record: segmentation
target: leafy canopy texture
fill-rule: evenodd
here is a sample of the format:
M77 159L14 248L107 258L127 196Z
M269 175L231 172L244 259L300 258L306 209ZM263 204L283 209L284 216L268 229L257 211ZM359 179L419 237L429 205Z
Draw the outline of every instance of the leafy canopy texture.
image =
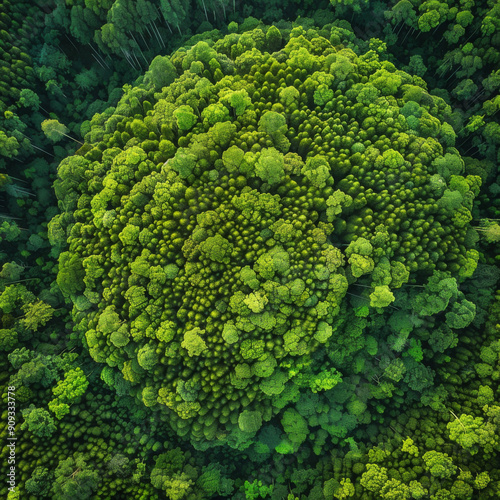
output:
M421 104L408 105L408 95L421 81L380 60L373 50L361 56L314 33L297 28L282 38L267 39L261 30L180 49L162 64L156 58L153 71L169 70L166 77L145 78L143 85L129 90L99 130L89 132L83 152L62 162L55 188L63 208L69 247L60 257L58 282L63 292L75 302L73 318L84 335L92 358L120 373L133 395L200 448L223 443L244 450L273 417L281 414L284 433L273 445L281 454L294 453L307 438L310 426L320 426L332 436L341 437L362 417L365 401L350 401L351 413L341 421L338 410L307 421L298 410L284 407L308 395L344 402L337 386L353 372L353 357L366 343L348 341L343 328L347 288L361 280L368 293L363 304L381 314L394 300L398 288L418 276L425 278L438 271L451 282L468 259L464 242L475 185L456 170L444 197L433 187L443 162L462 165L457 150L439 142L439 131L449 107L420 88ZM418 342L405 359L413 371L405 379L413 387L426 387L428 378ZM348 333L358 337L367 321L356 317ZM372 391L379 400L390 395L390 383ZM457 324L469 319L469 310L453 310ZM376 342L367 343L365 356L377 354ZM83 295L92 306L80 310ZM351 358L340 359L338 351L351 352ZM393 341L404 349L406 336ZM425 118L433 127L418 125Z

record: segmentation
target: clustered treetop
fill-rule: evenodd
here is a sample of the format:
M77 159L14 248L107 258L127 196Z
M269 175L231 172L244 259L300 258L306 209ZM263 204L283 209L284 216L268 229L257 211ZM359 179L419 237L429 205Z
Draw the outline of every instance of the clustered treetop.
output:
M160 410L178 434L198 443L224 443L243 450L263 425L300 394L332 394L351 369L332 365L325 371L314 360L325 347L330 354L344 348L341 336L334 334L342 323L348 286L361 282L370 289L369 306L381 313L395 301L398 288L409 282L424 282L435 272L439 280L462 280L473 273L479 255L465 246L473 199L479 191L480 178L463 175L463 162L454 146L454 134L443 122L451 110L442 99L428 94L420 85L421 80L395 68L372 51L359 55L326 39L327 33L294 28L288 36L274 28L230 35L209 46L205 41L155 60L140 86L129 88L117 107L103 114L86 137L91 146L61 163L55 188L63 212L48 227L65 227L70 247L60 255L58 285L74 302L73 316L95 361L108 364L146 406ZM290 454L307 438L308 428L305 418L291 407L281 415L286 436L275 449ZM451 329L470 322L474 316L457 291L439 311L450 307ZM352 416L361 415L364 402L352 402ZM442 294L442 286L428 286L425 293ZM413 344L415 363L421 362L418 344ZM335 434L334 425L325 421L324 427Z

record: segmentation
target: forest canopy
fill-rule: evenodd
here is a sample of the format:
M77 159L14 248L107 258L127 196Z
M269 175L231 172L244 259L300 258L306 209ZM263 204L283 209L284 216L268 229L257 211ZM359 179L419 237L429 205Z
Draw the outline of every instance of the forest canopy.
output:
M447 3L413 0L388 3L370 0L247 0L106 0L0 1L0 339L4 437L16 439L3 449L1 494L8 498L204 500L210 498L291 500L374 499L497 499L500 491L499 335L500 149L500 10L493 0Z
M244 451L269 427L266 423L283 413L282 432L273 451L284 454L296 452L312 429L320 427L336 441L359 424L372 420L358 409L375 406L393 390L426 392L435 376L417 343L407 343L398 324L413 309L408 329L419 328L424 319L443 312L447 329L466 328L475 317L475 307L457 287L474 272L479 254L466 243L473 201L480 189L481 178L464 174L464 162L454 147L455 137L441 132L452 110L441 98L429 95L416 78L379 59L373 50L357 56L352 50L336 46L321 33L294 28L287 37L272 27L218 39L212 46L203 40L166 58L157 57L139 87L130 88L103 124L93 126L86 136L87 150L62 161L54 188L65 211L51 222L50 227L65 219L69 246L59 257L58 285L74 302L73 316L94 360L113 368L115 379L125 380L138 401L152 409L198 448L224 444ZM354 315L345 296L355 289L368 313L394 319L394 340L380 332L371 344L361 335L367 321ZM360 364L379 354L400 371L382 395L367 381L354 382ZM301 400L315 395L330 411L300 416ZM335 423L337 411L352 408L345 423ZM287 424L289 418L300 418L302 433ZM369 389L359 399L355 387ZM353 315L361 324L352 331ZM419 104L410 98L419 91Z

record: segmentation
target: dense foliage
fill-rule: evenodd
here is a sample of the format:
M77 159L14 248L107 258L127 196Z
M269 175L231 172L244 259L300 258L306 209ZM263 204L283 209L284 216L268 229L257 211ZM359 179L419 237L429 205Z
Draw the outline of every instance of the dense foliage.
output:
M310 2L198 0L7 2L0 0L0 160L1 178L0 362L4 411L2 419L2 467L7 467L7 390L16 387L16 489L0 488L8 498L330 499L334 498L441 499L499 498L499 330L498 209L500 13L495 2L348 1Z
M476 306L459 295L456 278L472 275L479 254L464 247L472 203L482 181L476 176L462 177L463 161L452 146L455 133L439 120L452 112L441 98L430 96L409 77L389 63L381 64L373 50L359 57L349 49L336 48L317 32L294 28L287 43L276 28L226 36L211 48L203 41L168 58L156 57L140 88L131 89L105 121L88 131L86 152L62 161L55 189L66 211L49 224L50 233L68 237L69 250L60 254L58 284L74 301L73 315L94 359L118 370L104 370L108 384L131 383L131 391L147 406L171 409L161 414L181 435L246 449L264 422L281 413L287 438L274 447L281 453L295 452L308 435L306 423L296 410L281 411L288 403L316 395L320 415L307 415L313 428L319 425L333 436L343 437L365 408L369 396L346 399L352 421L335 426L332 401L347 392L353 365L378 352L377 343L360 337L362 325L354 332L342 303L349 286L366 282L366 308L384 309L396 299L393 292L409 280L410 269L419 279L438 268L421 294L411 296L416 314L427 317L447 309L448 327L463 328L473 320ZM407 349L393 346L388 362L398 363L399 372L429 377L426 366L410 355L402 363L399 355ZM294 425L287 431L289 419L304 429L298 434ZM412 390L423 383L407 379ZM421 106L409 99L418 94ZM263 426L261 434L275 427Z

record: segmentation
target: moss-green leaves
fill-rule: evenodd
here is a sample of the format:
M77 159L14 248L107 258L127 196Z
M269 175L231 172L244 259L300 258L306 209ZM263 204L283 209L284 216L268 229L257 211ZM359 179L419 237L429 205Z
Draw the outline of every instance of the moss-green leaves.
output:
M346 250L346 254L349 258L349 262L353 276L357 277L370 272L374 269L374 262L371 256L373 248L370 242L364 238L358 238L357 240L350 243Z
M213 261L223 263L228 263L230 258L233 247L229 241L219 234L208 238L200 244L200 248L203 254L205 254L207 258Z
M204 352L208 348L202 336L205 332L199 328L195 328L184 333L184 339L180 346L187 350L189 357L198 356Z
M271 185L280 183L284 178L284 160L282 154L274 148L270 148L262 150L262 151L256 165L256 174L265 182Z
M174 116L176 120L178 128L182 131L187 131L191 129L197 121L197 117L194 113L192 108L188 105L184 105L177 108L174 112Z
M394 294L391 292L390 288L386 285L378 285L380 286L375 286L374 291L370 295L370 304L372 307L381 308L386 307L395 300Z
M245 410L238 416L238 425L241 431L249 433L254 433L259 430L262 424L262 418L260 412L254 411Z

